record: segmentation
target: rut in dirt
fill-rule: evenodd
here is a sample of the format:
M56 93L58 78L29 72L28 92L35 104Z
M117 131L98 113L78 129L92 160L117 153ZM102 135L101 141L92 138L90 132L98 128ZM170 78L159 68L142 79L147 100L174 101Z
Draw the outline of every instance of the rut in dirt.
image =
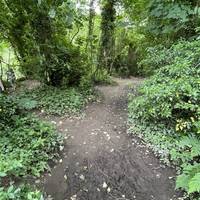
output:
M82 119L62 119L58 118L52 119L58 123L58 129L65 135L70 137L66 140L67 146L64 150L64 155L61 163L52 169L51 176L47 175L44 180L43 190L55 200L168 200L175 199L175 194L174 190L175 186L174 181L175 171L161 164L157 158L155 158L148 148L138 139L127 134L127 96L129 85L137 85L141 83L141 79L117 79L118 86L104 86L97 88L104 94L104 101L94 103L88 106L86 110L86 116Z

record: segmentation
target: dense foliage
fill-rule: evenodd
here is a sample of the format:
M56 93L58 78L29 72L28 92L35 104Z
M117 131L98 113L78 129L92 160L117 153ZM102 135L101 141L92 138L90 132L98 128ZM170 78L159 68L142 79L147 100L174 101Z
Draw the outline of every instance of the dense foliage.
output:
M39 176L41 172L48 168L47 161L54 156L53 152L56 152L59 148L59 139L54 128L47 124L31 117L23 117L21 118L15 118L15 124L5 128L1 133L0 146L1 152L0 161L1 159L0 169L0 173L1 177L5 177L10 175L15 176L23 176L30 175Z
M179 176L177 180L177 188L185 189L188 193L199 192L199 162L198 164L200 153L199 148L200 118L200 85L199 50L200 42L198 41L186 42L183 41L173 46L169 49L160 51L154 51L154 58L151 51L150 54L142 63L148 63L153 67L156 65L162 67L156 71L154 75L148 80L139 89L138 97L131 98L129 105L129 113L130 123L136 123L135 128L143 132L146 140L153 144L153 148L164 157L168 157L183 168L182 175Z
M155 0L148 1L144 0L124 0L125 6L127 7L127 11L130 15L133 20L137 23L139 27L146 36L157 40L161 43L162 41L159 39L170 41L170 40L174 41L179 38L189 38L193 36L196 36L195 29L198 25L199 21L199 1L195 0L190 1L184 0L180 1L180 0L169 1ZM131 12L134 10L136 12Z
M43 86L45 87L38 88L34 90L28 91L23 91L18 94L17 93L16 99L18 103L19 106L25 108L26 110L39 109L43 112L47 114L58 115L62 116L63 115L73 115L78 114L89 101L95 100L95 93L93 89L88 87L83 90L80 89L82 88L59 88L47 86Z
M63 84L72 84L79 83L81 77L85 75L87 68L84 62L84 56L82 56L78 48L72 45L71 42L64 37L67 32L73 25L73 23L80 23L78 14L76 14L74 4L67 1L33 1L19 2L14 0L8 1L1 0L0 4L2 8L0 12L0 16L2 36L12 45L15 50L17 58L20 63L23 74L27 76L36 78L55 86Z
M186 42L180 43L172 47L171 46L171 50L165 51L163 60L163 54L157 51L157 56L152 57L152 66L158 62L163 63L161 69L157 70L156 74L140 89L141 96L140 97L140 103L136 111L140 117L144 120L153 120L151 121L160 120L158 121L165 120L171 123L176 123L178 122L173 120L181 121L182 119L186 124L186 128L191 128L192 126L190 124L199 119L199 110L200 98L199 94L200 84L199 80L200 74L199 65L200 45L199 41L191 42ZM160 60L156 59L160 54ZM138 99L134 100L138 102ZM188 132L188 129L184 130Z
M42 200L44 199L42 193L36 190L35 191L28 186L25 186L23 185L18 188L15 188L12 184L8 189L0 188L0 200Z
M45 170L49 170L48 161L58 155L58 153L62 144L61 136L58 135L56 130L49 124L26 114L24 108L21 107L18 100L12 96L0 95L0 114L1 118L0 125L0 153L0 187L1 185L0 194L0 198L5 199L40 199L41 194L37 192L28 191L27 189L13 188L13 185L7 189L3 187L10 181L14 181L16 177L39 176Z
M9 0L0 0L0 85L4 85L6 90L0 97L0 199L43 199L41 193L23 185L18 188L10 183L15 178L20 178L28 175L39 176L44 170L48 170L48 160L57 155L61 142L60 137L54 127L31 115L35 111L48 115L69 116L80 113L88 102L95 99L94 84L112 84L111 75L125 77L133 75L147 76L148 80L137 90L137 96L130 97L129 108L129 114L130 130L136 133L151 145L156 154L160 156L162 160L168 164L172 163L178 166L177 189L181 188L187 192L189 199L198 198L200 193L200 153L199 149L200 143L200 42L199 38L200 22L200 4L198 0L108 0L62 0L29 0L25 1ZM42 86L33 90L25 89L21 91L20 80L37 79ZM9 69L13 69L17 78L16 82L12 83L7 74Z

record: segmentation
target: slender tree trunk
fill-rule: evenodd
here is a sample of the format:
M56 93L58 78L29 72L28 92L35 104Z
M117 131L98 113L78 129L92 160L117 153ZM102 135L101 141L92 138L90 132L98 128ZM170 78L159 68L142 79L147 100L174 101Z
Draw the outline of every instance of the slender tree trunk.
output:
M116 17L115 4L116 0L105 0L103 3L102 14L101 12L102 17L101 26L101 33L100 44L99 53L98 64L98 68L106 68L109 72L110 68L111 70L112 60L114 56L115 36L114 37L115 31L115 21Z
M93 38L94 24L95 10L94 3L95 5L95 0L90 0L89 8L90 6L89 13L88 28L88 33L86 46L86 50L89 52L90 58L91 60L93 47L92 49L93 42Z

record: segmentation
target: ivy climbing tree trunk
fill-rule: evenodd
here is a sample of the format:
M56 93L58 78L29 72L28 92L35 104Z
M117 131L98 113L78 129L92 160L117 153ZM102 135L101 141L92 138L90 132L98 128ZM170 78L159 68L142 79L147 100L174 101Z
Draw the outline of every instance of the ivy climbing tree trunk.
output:
M88 34L86 44L86 49L89 54L89 58L91 62L93 58L93 42L94 32L93 34L94 30L94 26L95 10L95 6L96 0L90 0L89 9L89 13L88 28Z
M56 86L61 84L64 76L67 70L64 69L63 65L67 62L69 57L63 49L67 47L60 48L58 41L56 37L59 34L55 32L58 28L54 20L56 11L55 10L63 2L59 2L55 5L50 0L49 2L43 1L40 2L28 0L24 2L15 0L0 0L0 5L3 9L0 12L0 30L3 36L13 47L16 53L20 63L22 73L28 78L35 78L52 85ZM50 17L50 11L53 13Z
M110 71L112 64L114 55L115 39L115 25L116 13L115 6L116 0L104 0L103 3L102 11L101 16L102 16L101 27L101 34L99 51L98 62L98 68L104 68Z
M34 13L33 14L34 18L32 19L31 26L34 31L34 35L36 42L39 45L39 49L42 54L41 53L43 69L42 72L45 78L45 82L49 83L53 85L59 85L59 81L62 79L59 77L57 77L59 73L54 69L52 69L52 65L54 62L54 49L55 45L54 38L54 28L52 25L51 19L46 11L48 9L42 8L44 9L38 9L38 11Z

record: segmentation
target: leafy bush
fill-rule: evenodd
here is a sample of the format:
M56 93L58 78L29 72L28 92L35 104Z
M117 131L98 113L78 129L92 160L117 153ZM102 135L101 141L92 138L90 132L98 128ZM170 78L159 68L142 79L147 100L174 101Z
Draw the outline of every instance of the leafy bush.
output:
M53 60L51 61L53 62L49 63L48 69L49 77L51 81L51 85L56 86L67 85L72 86L78 86L82 78L83 77L87 75L90 66L84 61L86 61L86 57L83 53L82 55L78 47L74 47L73 45L68 43L68 42L62 41L62 42L59 47L54 49L54 54L51 59ZM62 44L65 42L65 46Z
M198 159L200 155L200 151L199 146L200 146L200 142L199 138L195 136L189 135L190 136L185 136L181 137L181 139L177 142L176 143L177 148L176 149L172 149L170 153L171 153L171 159L178 164L187 163L191 163L194 161L198 161Z
M64 88L51 87L47 86L36 89L32 91L26 91L18 95L19 102L26 100L28 100L28 101L25 105L29 107L38 108L42 109L45 113L49 114L58 115L66 115L70 114L70 115L78 113L84 106L87 102L93 100L95 97L93 89L85 87L85 83L83 83L84 90L80 88L68 88L62 87Z
M18 107L23 110L31 110L38 107L38 102L35 100L33 100L29 98L23 97L25 98L20 98L16 100Z
M173 45L169 48L167 48L161 45L153 46L155 47L150 47L146 49L146 57L142 60L140 61L139 66L141 71L146 75L151 75L155 73L157 69L159 69L165 66L173 64L176 64L176 59L184 61L188 60L189 61L191 57L193 61L194 62L198 62L198 57L199 53L200 43L199 41L196 41L190 42L183 41Z
M105 85L109 85L113 83L113 81L110 76L107 70L103 69L95 69L97 70L93 73L92 77L93 75L93 79L94 83L99 84Z
M172 60L172 53L171 49L168 49L161 45L157 45L159 46L152 47L148 47L146 50L146 58L139 62L139 66L141 73L148 76L153 74L155 71L155 70L160 68L164 66L165 65L169 64Z
M18 110L18 108L17 104L14 100L13 97L8 96L4 95L1 95L0 93L0 131L3 127L4 129L4 125L10 123L12 120L13 116L17 114Z
M196 163L192 165L190 164L186 165L183 169L183 173L182 174L178 176L176 184L176 188L181 188L185 190L190 194L196 192L200 192L200 163Z
M199 57L200 53L199 42L194 41L192 44L187 42L181 52L177 53L177 56L173 60L170 65L165 66L158 70L156 74L148 80L146 82L139 90L140 96L132 100L129 105L130 113L130 118L132 113L138 113L132 117L142 120L149 121L153 121L169 123L175 126L177 131L182 133L186 133L190 131L197 133L199 132L200 108L200 71L199 64L200 60ZM174 52L178 49L175 47Z
M199 147L200 145L200 141L198 137L189 135L191 136L185 136L181 138L177 144L177 148L171 150L171 159L176 163L177 163L181 164L182 172L177 178L176 187L177 188L181 188L188 192L188 194L190 194L196 192L200 192L200 180L199 176L200 172L200 165L199 161L200 155L200 151Z
M12 175L15 176L23 176L30 175L39 176L41 172L48 168L47 161L55 156L55 153L58 149L59 145L61 141L60 138L53 127L46 123L32 117L19 117L14 120L16 120L15 125L9 126L9 128L1 132L0 136L0 177L4 177Z
M0 200L44 200L43 195L37 190L33 190L28 186L23 185L17 188L12 185L6 189L4 188L0 188Z
M182 42L173 46L168 50L164 49L161 53L157 52L153 59L149 54L148 61L143 61L151 64L150 68L155 66L162 67L156 71L156 73L139 88L137 98L136 96L130 97L129 108L129 121L132 127L132 132L143 132L142 136L146 141L150 142L153 149L156 152L166 161L171 161L181 167L180 174L177 180L177 188L185 189L192 198L196 196L192 194L200 191L199 185L200 183L199 175L200 169L199 165L200 155L199 148L200 144L199 140L200 126L200 47L200 41L195 41L191 42Z

